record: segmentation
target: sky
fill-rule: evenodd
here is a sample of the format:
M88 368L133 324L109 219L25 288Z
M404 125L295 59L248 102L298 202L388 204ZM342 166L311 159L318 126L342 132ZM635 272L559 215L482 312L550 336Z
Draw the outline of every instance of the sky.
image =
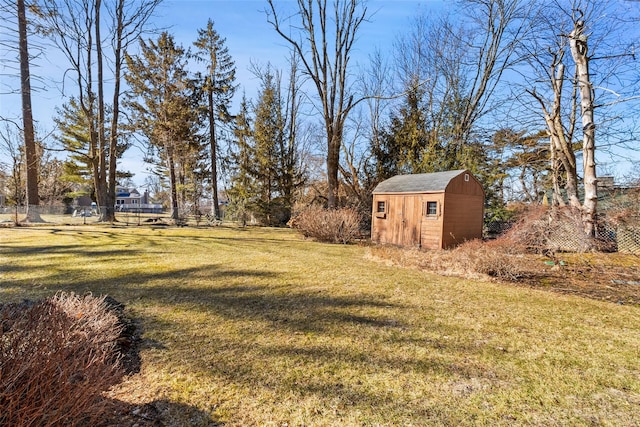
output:
M168 30L179 44L189 48L197 37L198 29L205 28L208 20L212 19L217 32L226 39L226 44L237 68L236 81L240 86L236 96L236 104L244 91L250 100L257 94L259 83L249 70L252 63L265 65L270 62L277 67L283 67L288 54L288 46L267 21L265 12L266 0L165 0L157 10L151 23L158 28ZM384 54L390 54L395 40L405 31L415 15L426 9L436 11L445 9L446 0L370 0L368 6L371 17L361 28L360 35L355 46L353 65L364 67L369 54L378 48ZM47 49L45 57L38 58L31 74L41 77L49 88L45 90L34 89L32 100L34 107L34 118L40 135L49 133L54 129L53 119L55 109L63 103L66 95L73 95L74 91L60 84L66 68L66 59L54 49ZM18 83L5 75L0 65L0 117L20 119L20 94L7 94L5 89ZM135 173L134 182L139 185L144 182L144 166L141 162L143 151L133 146L125 155L121 162L121 169ZM276 6L285 8L294 5L293 0L276 0Z
M165 0L156 12L151 25L161 29L167 29L174 37L177 43L189 48L197 37L198 29L204 28L209 18L213 20L216 31L226 39L226 45L237 66L236 82L239 86L235 101L236 107L244 91L248 99L256 98L259 82L249 69L252 63L263 65L270 61L275 67L283 68L290 48L267 21L265 12L266 0ZM394 42L401 36L407 33L412 22L417 15L443 12L453 4L453 0L368 0L370 19L361 27L351 64L356 68L365 68L369 54L377 50L391 58ZM46 90L36 88L33 93L34 115L40 137L51 133L54 128L53 119L57 108L74 92L68 84L65 88L61 83L66 67L66 59L53 48L46 50L46 56L37 58L32 69L32 74L43 79ZM8 94L7 87L17 88L18 80L6 75L7 70L0 61L0 117L20 121L20 97L18 93ZM133 182L140 187L145 181L147 165L142 162L144 151L140 145L133 145L120 162L119 170L127 170L135 174ZM602 159L608 174L631 168L632 162L618 163L609 159ZM295 6L295 0L275 0L277 7L287 8ZM7 54L0 45L0 58ZM52 143L50 138L45 142Z

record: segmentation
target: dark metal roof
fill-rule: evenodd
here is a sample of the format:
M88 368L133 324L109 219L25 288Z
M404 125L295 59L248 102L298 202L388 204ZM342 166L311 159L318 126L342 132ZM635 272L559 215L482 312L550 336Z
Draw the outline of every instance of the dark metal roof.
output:
M418 174L402 175L398 175L388 179L378 184L372 193L387 193L444 192L446 188L452 179L468 171L464 170L456 170L452 171Z

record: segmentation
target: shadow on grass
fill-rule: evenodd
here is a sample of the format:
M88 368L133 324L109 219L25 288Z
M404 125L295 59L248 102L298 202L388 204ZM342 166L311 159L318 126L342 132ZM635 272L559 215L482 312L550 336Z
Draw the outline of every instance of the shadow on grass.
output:
M177 426L181 425L188 426L219 426L223 425L213 420L209 412L203 411L193 406L163 399L156 400L152 402L144 404L133 404L116 399L106 399L108 415L103 422L97 424L96 427L130 427L134 426L143 427Z
M344 292L336 286L313 288L291 282L295 272L280 273L269 269L236 268L228 261L225 267L207 262L195 267L172 267L165 271L111 271L109 277L84 277L69 270L60 270L46 279L63 291L108 293L129 306L133 304L142 325L153 330L155 342L142 336L142 347L150 351L167 354L166 363L173 364L176 372L190 372L209 381L221 381L244 390L267 389L280 396L315 397L322 402L337 402L346 409L355 404L363 413L379 413L381 405L400 414L407 410L402 388L391 391L382 384L371 386L367 377L389 372L389 382L396 376L408 375L410 384L414 376L459 377L488 377L493 374L473 361L481 350L466 341L435 339L427 340L407 322L406 314L412 307L393 303L360 287ZM231 238L215 236L181 236L168 234L161 238L177 248L196 251L200 242L210 251L211 243L278 254L280 240L258 237L250 233L239 233ZM466 331L454 330L451 326L431 325L430 336L442 337L448 335L464 336ZM158 244L153 229L135 236L135 245L149 241L150 251ZM227 324L240 327L242 335L214 334L206 331ZM52 250L85 256L86 246L78 245L71 247L56 247ZM127 248L122 244L123 251L115 251L114 256L132 258L146 251ZM25 281L14 285L27 290L33 285ZM164 402L171 408L188 412L194 408L183 408ZM410 404L411 411L426 410L424 406ZM152 314L156 308L162 311L162 316ZM216 257L211 251L200 255ZM298 242L285 241L288 250L291 244ZM196 412L196 417L208 415ZM27 254L36 253L32 247ZM236 265L242 267L241 257Z
M430 416L429 407L423 402L408 401L404 389L389 389L388 381L393 383L397 377L406 377L409 384L421 383L416 378L436 378L440 381L460 382L463 386L472 378L471 384L495 384L500 374L480 361L483 349L467 337L469 331L447 324L432 324L426 333L405 322L402 312L412 308L364 296L335 296L298 291L294 289L257 287L221 288L212 293L202 290L186 289L182 298L200 303L192 309L216 316L212 324L231 320L230 324L246 324L248 329L255 327L255 335L247 331L238 336L214 333L204 338L199 331L194 341L166 342L168 352L178 349L182 355L187 346L193 345L195 355L188 360L189 371L198 377L221 382L229 387L250 390L267 390L281 396L294 396L299 399L324 402L349 411L354 407L363 414L380 414L381 409L402 414L409 408L424 420ZM150 316L142 322L151 325L158 336L174 337L179 330L188 336L190 325ZM461 420L440 412L437 421L455 425ZM469 393L481 392L480 388L471 388ZM199 330L207 325L192 326Z

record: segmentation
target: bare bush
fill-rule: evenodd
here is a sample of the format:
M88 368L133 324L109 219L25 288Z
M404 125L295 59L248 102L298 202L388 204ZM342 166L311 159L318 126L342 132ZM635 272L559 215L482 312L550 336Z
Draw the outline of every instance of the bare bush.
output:
M107 309L104 298L61 293L39 303L7 304L0 306L0 409L0 425L92 425L105 416L106 402L100 394L121 380L123 371L118 359L116 349L121 330L117 317Z
M503 246L511 246L517 248L521 252L546 253L554 253L559 251L574 252L584 252L595 248L597 243L584 233L580 210L568 207L552 209L546 206L536 206L522 212L517 221L506 233L498 238Z
M311 237L323 242L340 243L344 244L352 242L360 236L360 231L361 215L356 210L351 208L331 209L325 209L317 205L313 205L306 208L296 215L289 223L291 227L299 231L306 237Z
M450 252L451 262L455 263L460 271L468 271L497 278L504 280L517 281L530 276L532 272L529 265L525 259L518 253L517 248L511 245L504 245L497 242L492 242L484 243L479 240L473 240L460 245Z

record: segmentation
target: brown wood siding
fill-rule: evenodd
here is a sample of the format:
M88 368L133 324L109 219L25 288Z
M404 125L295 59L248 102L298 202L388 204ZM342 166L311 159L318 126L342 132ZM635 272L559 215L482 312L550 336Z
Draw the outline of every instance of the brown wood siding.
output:
M444 198L444 194L425 194L421 197L423 206L426 202L434 201L438 203L438 215L435 217L428 217L424 216L424 212L421 212L421 248L428 249L440 249L442 244L442 231L444 216L444 208L443 204Z
M468 173L464 173L451 180L447 187L445 192L448 194L462 194L470 196L480 196L484 198L485 195L481 185L475 178L472 174ZM468 181L465 181L465 175L468 175L469 177Z
M394 195L389 198L390 202L389 229L389 234L386 238L388 243L397 245L401 245L402 239L402 222L403 218L402 211L402 203L404 196L400 195Z
M419 247L421 238L420 231L421 226L420 219L422 211L421 199L420 195L408 195L400 194L396 195L384 194L374 195L372 218L372 241L382 243L411 247ZM386 212L383 218L375 212L378 201L385 201L386 205Z
M445 220L443 224L442 234L443 238L443 248L449 248L468 240L482 238L484 199L483 195L450 194L446 193L444 207L445 211Z
M449 181L444 193L440 191L429 193L378 193L373 195L373 204L371 236L373 242L428 249L449 248L468 240L482 237L484 205L484 192L481 185L471 173L463 173ZM438 202L438 214L435 218L425 216L425 204L430 201ZM383 216L376 213L378 201L385 201L386 211Z
M385 239L387 234L388 225L389 221L387 219L389 215L388 212L388 201L389 197L386 195L374 195L373 198L372 223L371 226L371 238L373 242L382 243L386 243ZM385 206L386 212L384 215L380 215L376 212L377 210L377 206L379 201L385 201Z

